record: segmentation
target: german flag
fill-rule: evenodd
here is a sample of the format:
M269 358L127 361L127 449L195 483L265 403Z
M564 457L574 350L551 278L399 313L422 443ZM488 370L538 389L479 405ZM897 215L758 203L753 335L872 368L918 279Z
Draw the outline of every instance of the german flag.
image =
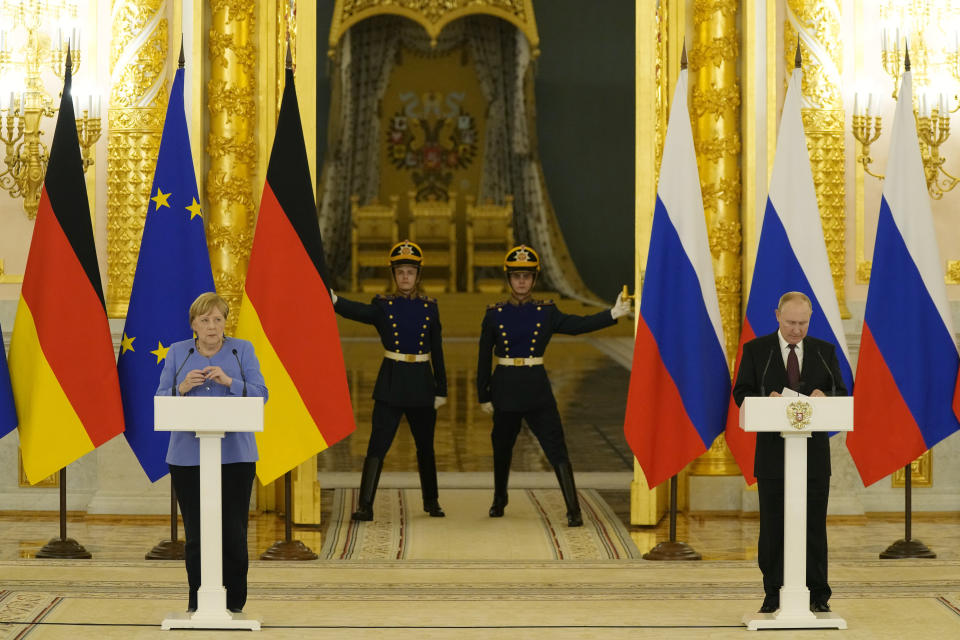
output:
M271 398L265 406L264 431L256 435L260 459L257 466L257 476L265 485L356 430L339 336L329 292L326 267L293 76L288 56L284 91L256 228L238 321L237 335L253 342Z
M26 476L33 485L125 430L113 345L104 304L71 93L71 62L68 54L63 92L16 315L9 361L10 373L19 421L20 444Z

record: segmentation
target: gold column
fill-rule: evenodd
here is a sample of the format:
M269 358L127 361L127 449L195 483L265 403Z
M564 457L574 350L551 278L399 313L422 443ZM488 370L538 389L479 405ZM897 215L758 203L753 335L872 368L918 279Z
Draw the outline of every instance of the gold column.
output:
M218 291L235 311L239 309L255 224L257 199L254 184L257 168L256 122L257 52L255 32L257 3L238 0L210 0L211 26L209 33L210 76L207 87L209 130L206 149L209 156L209 166L205 187L208 219L207 238L215 284ZM232 332L236 325L236 312L230 316L228 332Z
M145 217L145 213L157 157L168 96L165 67L168 51L168 24L166 18L157 16L164 4L163 0L115 0L110 8L113 16L110 55L112 82L108 112L107 173L107 313L113 317L124 317L128 305Z
M740 128L740 87L737 66L740 55L740 39L737 28L738 0L695 0L693 4L693 41L689 53L689 69L693 86L690 104L706 219L728 358L732 364L738 347L741 317L741 248L742 238L740 218L741 180L739 157L741 149ZM716 439L709 450L690 465L689 472L694 475L739 475L740 471L721 436Z
M644 0L635 0L635 241L636 245L635 290L639 296L642 290L643 273L645 268L655 202L660 157L667 121L668 92L675 86L679 65L679 44L683 37L682 0L667 0L656 5ZM631 484L631 525L656 525L667 508L667 483L651 491L639 465L634 458L634 472Z
M787 0L784 30L784 53L787 69L793 69L798 30L800 35L803 70L802 94L804 106L802 115L828 256L835 289L842 318L850 318L845 299L846 225L845 202L845 116L841 89L842 53L840 13L840 0Z

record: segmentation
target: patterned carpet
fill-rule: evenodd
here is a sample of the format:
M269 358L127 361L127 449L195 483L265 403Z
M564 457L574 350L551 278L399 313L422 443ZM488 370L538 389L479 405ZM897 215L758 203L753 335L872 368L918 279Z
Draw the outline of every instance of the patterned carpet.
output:
M285 639L469 640L515 638L535 640L597 639L623 640L744 638L741 616L758 608L763 593L755 560L671 563L642 561L625 529L593 490L579 491L586 526L568 529L558 489L512 490L504 519L487 517L489 490L444 489L440 496L448 517L432 518L423 513L418 489L383 489L376 499L374 523L353 523L348 518L356 503L354 488L335 493L331 529L321 549L321 559L305 562L251 562L247 614L262 619L261 637ZM185 609L186 577L182 563L96 559L83 561L22 559L0 560L0 640L117 640L184 637L184 632L161 632L159 622L169 613ZM830 565L833 610L848 622L842 637L849 640L908 637L960 638L960 561L950 559L897 561L836 559ZM837 631L777 631L777 640L839 638ZM225 631L190 631L190 640L224 637Z
M560 491L556 489L512 490L505 518L493 519L487 515L491 499L490 490L444 490L441 496L447 518L432 518L423 512L419 490L380 490L374 504L374 522L353 522L349 516L357 507L357 489L336 490L330 532L320 553L320 558L346 560L374 560L395 559L418 560L489 560L493 559L540 560L611 560L641 557L629 534L604 500L591 489L578 491L585 526L570 529L566 522L566 508Z
M300 563L254 562L251 567L248 613L263 619L264 634L272 638L506 638L742 638L741 616L759 605L757 571L752 562L657 563L628 559L612 561L449 561L385 560L351 561L323 560ZM179 563L25 560L0 562L0 640L170 638L175 632L160 632L158 623L166 613L185 606L185 574ZM832 564L833 607L850 625L843 637L854 639L908 637L943 638L960 637L960 562L896 560ZM836 638L836 632L779 632L777 638ZM223 637L222 632L190 632L190 639Z

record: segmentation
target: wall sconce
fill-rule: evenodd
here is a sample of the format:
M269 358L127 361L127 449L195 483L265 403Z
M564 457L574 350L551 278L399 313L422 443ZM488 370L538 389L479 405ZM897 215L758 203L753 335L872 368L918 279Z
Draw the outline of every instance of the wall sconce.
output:
M856 159L863 167L865 173L883 181L884 176L872 172L869 167L873 160L870 154L870 147L879 137L881 133L881 116L872 116L872 108L873 94L868 94L867 106L864 112L860 113L859 102L859 95L855 93L854 104L854 110L852 118L852 131L855 138L861 145L861 150Z
M950 119L949 100L939 93L933 108L927 108L927 94L915 94L917 105L913 110L927 186L931 198L938 200L960 183L960 178L955 177L944 169L945 158L940 154L940 148L950 136ZM861 149L856 159L864 168L865 173L879 179L884 177L872 172L869 167L873 160L870 154L870 146L880 137L882 118L872 114L872 94L868 94L867 109L861 113L859 106L859 95L855 94L851 127L854 138L860 143ZM888 29L884 28L881 33L881 59L884 69L894 82L893 99L898 99L898 91L904 63L908 59L909 39L906 39L904 53L899 50L900 30L896 29L891 48ZM960 81L960 38L955 34L955 50L952 55L948 55L952 75Z
M70 50L73 74L78 73L80 62L80 35L77 29L57 25L77 18L77 5L69 0L32 0L28 2L14 2L3 0L0 4L0 15L13 22L13 30L0 32L0 74L6 87L13 87L8 100L0 93L0 143L4 148L4 170L0 172L0 187L16 198L22 197L24 210L31 220L36 216L48 159L48 149L41 139L43 119L56 116L53 100L46 92L41 75L43 69L50 68L62 81L67 50ZM98 99L94 110L93 99L88 99L88 109L76 112L76 121L85 171L93 162L91 151L101 134Z

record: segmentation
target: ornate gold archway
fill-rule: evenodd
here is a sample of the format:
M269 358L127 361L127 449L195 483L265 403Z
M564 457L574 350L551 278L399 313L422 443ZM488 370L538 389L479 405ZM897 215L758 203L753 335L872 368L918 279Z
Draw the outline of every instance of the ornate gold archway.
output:
M328 54L332 56L341 37L355 24L365 19L379 15L395 15L407 18L421 25L430 36L432 45L436 45L436 39L445 26L458 19L470 15L492 15L514 24L527 38L534 58L539 55L539 39L534 14L532 0L394 0L387 2L380 0L336 0L330 33Z

